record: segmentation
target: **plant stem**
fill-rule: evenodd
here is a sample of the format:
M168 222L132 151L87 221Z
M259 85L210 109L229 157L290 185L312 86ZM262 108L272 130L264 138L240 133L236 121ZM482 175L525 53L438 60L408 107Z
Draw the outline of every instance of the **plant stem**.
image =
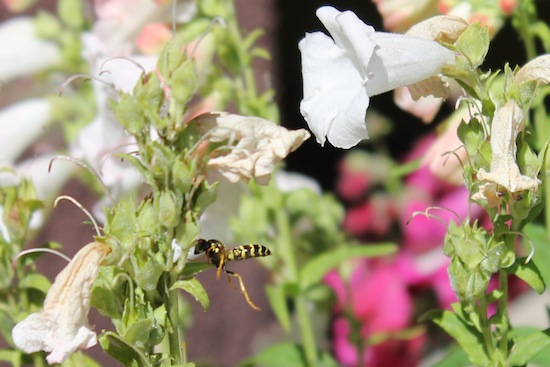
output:
M182 365L183 355L183 347L181 341L183 340L182 329L178 326L180 325L179 318L179 305L178 290L176 289L171 291L167 289L165 294L167 295L165 304L167 309L167 313L169 320L169 324L172 329L168 334L169 342L169 350L170 354L173 358L173 365L178 366ZM166 280L168 281L170 275L166 275ZM172 283L166 283L167 288Z
M238 25L234 3L231 1L231 16L227 21L227 28L231 35L232 40L234 40L240 67L240 75L236 76L238 89L238 96L240 96L238 103L238 107L241 113L246 112L252 114L257 114L257 111L250 111L250 102L257 98L256 82L252 65L252 59L249 54L249 50L242 47L245 43L240 32Z
M307 300L304 295L298 294L295 299L296 310L301 333L303 347L307 364L310 367L317 367L317 348L310 316L310 312L307 307ZM282 253L286 254L286 266L289 271L290 282L299 286L299 273L296 258L292 244L288 221L284 211L277 211L276 219L278 234L278 242Z
M486 295L482 295L480 298L479 312L480 318L481 327L484 341L488 356L494 356L494 345L493 338L489 321L487 317L487 304Z
M508 354L508 332L509 328L508 307L508 281L507 272L501 269L499 272L499 287L502 293L502 294L498 302L498 312L502 319L499 324L501 325L499 346L502 356L506 357Z
M536 46L530 30L530 25L533 24L534 19L530 19L528 12L528 8L534 8L532 2L524 0L519 3L517 14L518 24L519 22L518 31L524 43L527 60L531 60L537 56Z

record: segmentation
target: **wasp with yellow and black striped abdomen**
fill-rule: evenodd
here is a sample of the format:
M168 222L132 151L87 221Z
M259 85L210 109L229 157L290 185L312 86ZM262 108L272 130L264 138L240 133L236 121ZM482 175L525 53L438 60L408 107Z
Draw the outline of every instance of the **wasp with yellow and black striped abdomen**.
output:
M230 270L226 269L226 262L235 260L238 261L256 257L262 257L270 255L271 251L265 246L257 244L251 244L241 245L229 250L219 241L214 239L206 240L202 239L198 239L195 248L194 253L197 254L205 253L207 258L213 265L217 267L217 279L219 279L222 270L227 274L229 283L231 283L230 276L236 277L239 281L241 290L248 304L255 310L260 310L260 308L251 301L244 285L241 275Z

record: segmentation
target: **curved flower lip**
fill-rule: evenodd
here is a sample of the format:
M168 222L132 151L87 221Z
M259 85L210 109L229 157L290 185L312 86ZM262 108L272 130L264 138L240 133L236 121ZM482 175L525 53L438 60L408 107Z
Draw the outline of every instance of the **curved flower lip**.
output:
M454 53L433 41L405 35L377 32L370 26L364 23L351 11L340 12L333 7L321 7L317 12L318 17L333 37L331 38L320 32L310 33L298 43L302 56L302 69L304 84L304 97L300 106L300 110L320 144L324 145L327 138L336 147L349 148L357 144L360 140L368 138L365 122L365 116L370 96L377 95L401 86L413 84L438 73L444 65L454 60Z
M92 285L96 277L99 265L103 258L111 252L111 248L107 244L99 242L92 242L82 248L56 278L44 301L44 311L32 314L15 326L12 331L13 342L16 346L27 353L34 353L42 350L50 353L46 359L50 364L62 362L79 348L88 349L97 343L96 333L92 331L88 323L87 318L90 307Z

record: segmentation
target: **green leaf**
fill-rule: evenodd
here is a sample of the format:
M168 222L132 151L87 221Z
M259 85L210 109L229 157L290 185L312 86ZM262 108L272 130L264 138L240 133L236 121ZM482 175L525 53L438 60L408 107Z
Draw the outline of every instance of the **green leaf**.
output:
M20 351L16 350L11 350L4 349L0 350L0 361L3 361L8 362L14 367L20 367L22 364L22 354Z
M531 334L523 335L514 338L514 345L509 356L510 366L522 366L527 364L537 354L550 345L550 330L547 329L543 331L535 330Z
M156 289L159 279L164 269L163 265L158 262L155 258L149 258L146 263L143 267L136 275L135 280L139 287L147 291L151 291Z
M426 317L432 320L454 338L467 354L471 362L477 366L486 366L490 365L490 359L487 355L484 348L484 341L481 333L471 326L463 319L459 317L454 313L450 311L437 310L427 314Z
M110 331L106 331L98 339L103 350L126 366L139 367L152 367L146 357L141 351L129 344L122 338L118 335Z
M545 283L539 270L533 260L526 264L525 261L526 258L518 258L516 262L510 267L505 269L507 272L515 275L530 285L538 294L542 294L545 290Z
M534 254L531 261L536 265L546 285L550 283L550 266L547 265L550 264L550 246L548 246L549 239L545 228L541 224L529 223L524 229L525 236L534 245Z
M445 357L432 366L434 367L463 367L469 365L469 360L467 354L460 348L455 345L449 349Z
M58 10L59 18L66 24L72 28L76 30L80 30L83 26L84 22L83 15L84 14L81 1L67 0L60 0L57 5L58 5L57 10Z
M240 367L252 367L256 366L269 367L286 367L290 366L295 367L306 367L307 365L302 348L294 344L287 342L276 344L265 349L255 356L241 363Z
M36 289L40 291L45 294L47 293L51 285L49 279L41 274L32 273L25 276L19 283L19 287L25 289Z
M290 333L291 327L291 319L286 300L285 288L280 285L276 286L272 285L266 285L266 291L271 307L277 318L280 324L287 333Z
M185 291L191 295L194 299L200 303L205 312L209 307L209 299L208 295L200 282L196 278L192 278L188 280L180 280L174 283L170 288L170 290L181 289Z
M387 255L394 253L397 247L393 244L386 244L370 245L362 246L348 246L320 254L307 262L300 272L300 289L304 291L321 282L324 275L329 271L344 261L355 258L372 257Z

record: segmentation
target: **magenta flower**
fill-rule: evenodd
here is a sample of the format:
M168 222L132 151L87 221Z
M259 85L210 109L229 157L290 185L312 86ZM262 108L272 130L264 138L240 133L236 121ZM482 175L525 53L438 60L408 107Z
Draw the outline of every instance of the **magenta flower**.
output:
M338 314L333 325L333 344L335 356L343 366L357 366L362 359L367 366L385 366L394 365L405 366L401 362L418 360L419 348L412 346L418 344L416 338L409 340L392 338L391 334L405 329L410 325L413 308L412 298L409 290L410 284L398 261L385 262L375 261L365 261L358 264L352 274L347 286L335 271L330 273L325 277L325 282L334 289L338 300L335 310ZM358 350L358 346L352 342L352 336L359 337L366 346L364 350ZM390 355L398 357L399 361L392 359L392 364L386 364ZM376 338L382 336L383 341L368 345ZM396 351L411 351L405 353Z

